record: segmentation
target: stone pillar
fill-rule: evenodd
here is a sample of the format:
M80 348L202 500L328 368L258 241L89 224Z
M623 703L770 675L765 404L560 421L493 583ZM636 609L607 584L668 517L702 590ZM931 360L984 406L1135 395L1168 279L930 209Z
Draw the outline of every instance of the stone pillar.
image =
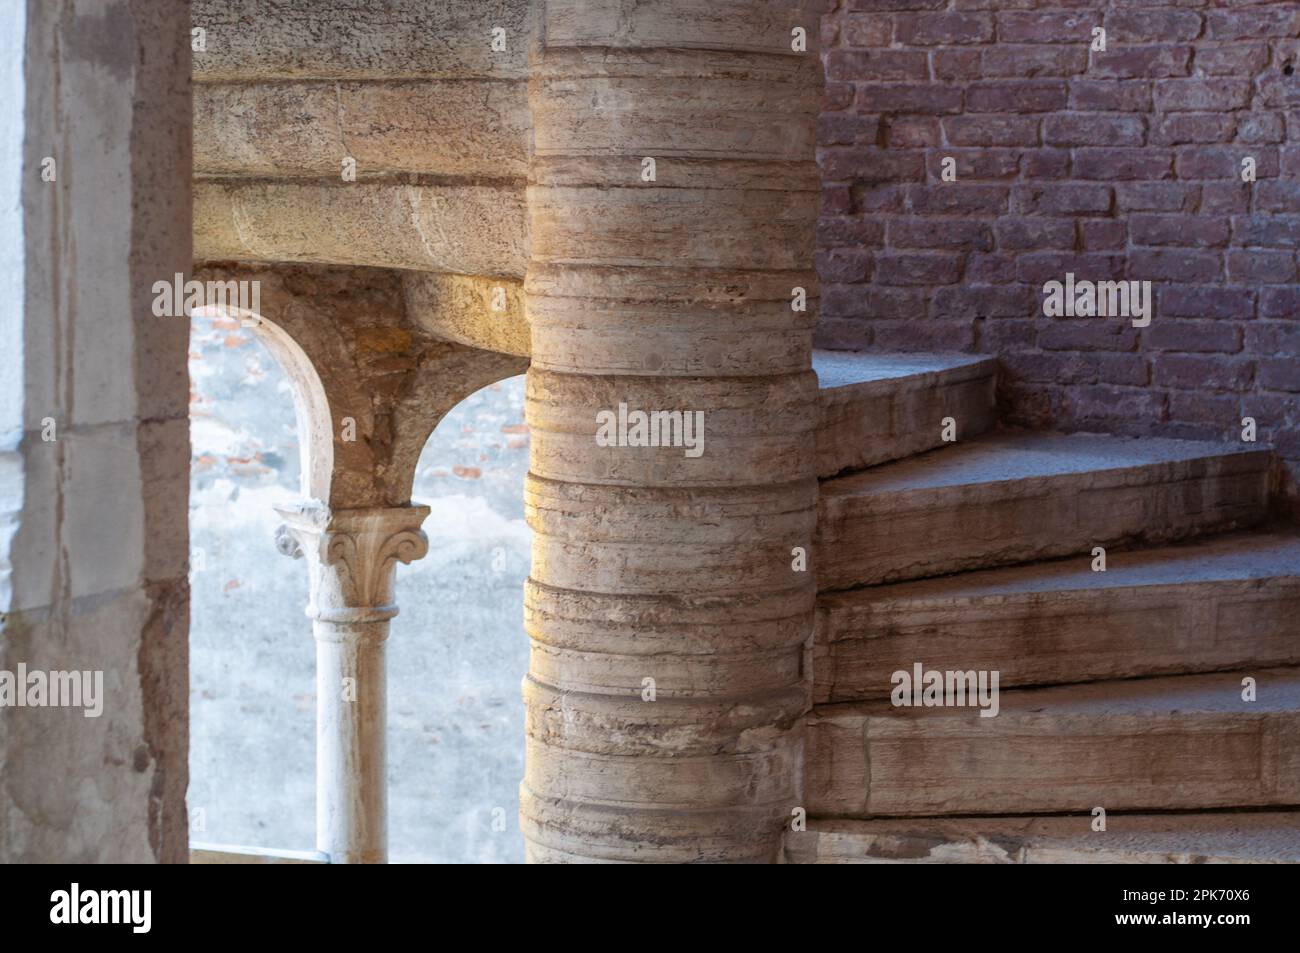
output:
M814 151L820 77L818 0L670 0L650 5L621 0L552 0L547 5L529 81L535 140L529 191L532 255L525 289L534 350L527 395L533 450L526 497L535 543L525 609L533 656L525 686L528 755L520 808L530 861L775 861L783 828L800 805L801 718L809 703L803 660L815 600L809 554L815 518L814 438L817 386L810 364L816 296L812 249L820 186ZM632 423L615 445L596 439L602 411L621 422L626 412L680 411L703 424L703 447L642 446Z
M306 558L311 580L310 616L317 648L317 848L333 863L383 863L387 861L386 692L385 644L391 619L399 613L392 596L396 562L410 563L427 553L427 538L419 528L430 510L422 505L330 511L326 506L315 503L277 509L286 521L277 535L277 547L287 555Z

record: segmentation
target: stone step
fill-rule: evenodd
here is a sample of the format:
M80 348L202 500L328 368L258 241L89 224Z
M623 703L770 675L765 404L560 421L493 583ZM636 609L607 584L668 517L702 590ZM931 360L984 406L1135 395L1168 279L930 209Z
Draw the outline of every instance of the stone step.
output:
M1001 687L1048 685L1150 675L1208 672L1245 666L1300 664L1300 536L1277 534L1238 534L1188 545L1109 554L1106 572L1093 572L1088 554L1067 560L823 594L819 599L813 666L815 703L842 702L889 697L892 672L910 669L915 661L939 670L999 669Z
M898 459L941 446L945 418L952 417L959 437L972 437L986 431L994 423L994 387L997 362L993 358L964 354L880 354L817 350L813 356L813 368L820 380L823 415L817 436L818 475L824 478Z
M1256 524L1265 517L1270 483L1270 453L1253 447L1151 438L994 432L958 443L935 451L822 483L818 525L818 581L823 591L906 580L1090 552L1094 546L1167 542Z
M896 707L887 701L813 707L805 772L807 809L811 816L855 817L972 814L1081 813L1100 807L1109 811L1193 810L1300 805L1300 669L1280 668L1005 691L994 694L997 714L984 718L979 707ZM1255 678L1256 701L1243 700L1243 678Z
M1261 864L1300 863L1300 812L1226 812L1201 814L1107 815L1105 831L1094 831L1092 814L1068 817L1010 817L910 820L811 820L806 831L786 833L784 859L788 863L823 864L878 863L1023 863Z

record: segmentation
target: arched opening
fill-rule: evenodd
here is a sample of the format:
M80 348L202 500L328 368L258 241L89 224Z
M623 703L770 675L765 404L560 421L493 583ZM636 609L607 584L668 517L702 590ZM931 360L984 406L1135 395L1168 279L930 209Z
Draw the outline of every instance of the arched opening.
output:
M523 710L519 686L527 669L528 643L522 628L523 587L529 568L531 534L524 521L521 489L528 466L528 437L523 421L524 379L522 375L489 385L462 400L439 424L421 453L412 498L432 509L424 524L430 551L422 560L397 568L401 613L394 621L389 642L389 761L390 859L395 862L523 862L523 843L517 820L519 779L523 776Z
M312 475L303 476L300 435L311 431L313 393L323 402L323 390L295 386L283 363L311 370L304 357L296 366L291 341L276 328L272 340L282 342L279 355L265 344L273 325L264 321L254 334L253 319L204 308L192 314L189 362L191 386L191 469L190 782L188 798L192 841L309 850L314 844L314 647L302 613L308 597L308 580L300 565L276 552L275 531L281 520L273 505L298 498L311 485Z

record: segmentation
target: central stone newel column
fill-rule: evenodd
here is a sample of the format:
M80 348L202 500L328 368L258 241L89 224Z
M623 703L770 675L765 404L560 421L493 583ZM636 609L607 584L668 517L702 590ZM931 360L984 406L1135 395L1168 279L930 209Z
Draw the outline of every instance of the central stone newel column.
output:
M802 657L813 619L814 583L807 561L815 522L817 382L809 367L817 288L811 264L820 185L814 149L821 69L816 48L821 3L772 0L549 0L529 80L535 139L529 190L532 253L526 286L533 355L526 396L532 455L526 497L535 550L525 609L533 656L524 690L527 707L527 764L521 795L522 822L531 861L774 861L784 826L800 806L801 718L809 699ZM637 429L637 412L678 414L657 418L659 440Z
M307 612L312 621L317 650L317 805L317 847L333 863L383 863L387 861L386 714L386 646L390 621L399 611L392 598L396 562L409 563L427 554L427 538L419 528L430 510L425 505L331 511L320 503L276 508L286 522L277 535L277 547L287 555L307 558L312 592Z

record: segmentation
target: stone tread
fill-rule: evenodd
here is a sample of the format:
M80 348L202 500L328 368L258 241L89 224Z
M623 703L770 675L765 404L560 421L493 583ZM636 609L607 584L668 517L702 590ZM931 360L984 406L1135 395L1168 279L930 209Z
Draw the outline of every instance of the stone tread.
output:
M974 437L935 451L822 482L819 504L817 569L820 588L835 590L933 577L1091 552L1093 547L1161 544L1256 526L1267 514L1271 462L1270 451L1247 446L1163 439L1002 431Z
M882 354L816 350L811 361L820 383L821 417L817 434L818 476L825 478L886 463L941 446L945 418L953 418L960 436L972 437L989 429L995 422L994 385L997 363L993 358L964 354Z
M1026 594L1257 580L1284 577L1300 577L1300 536L1287 533L1238 533L1182 545L1110 553L1105 572L1092 571L1090 554L1073 559L979 571L822 595L819 601L830 610L862 604L946 604L978 600L992 600Z
M1194 814L1108 814L1106 831L1093 831L1091 814L1066 817L1005 817L911 820L809 820L807 831L787 833L784 858L787 863L1255 863L1300 863L1300 812L1226 812Z
M921 386L991 374L997 366L996 358L967 354L918 354L912 353L884 354L816 349L813 354L812 364L824 392L853 389L866 390L882 390L900 385Z
M1106 572L1092 572L1089 554L1060 561L822 594L819 598L813 668L816 703L844 702L888 696L890 673L920 660L939 669L998 668L1003 688L1155 675L1209 672L1249 665L1300 665L1300 536L1279 533L1235 534L1185 545L1110 554Z
M857 817L1076 813L1100 805L1111 811L1191 810L1292 806L1300 804L1300 669L1289 667L1001 691L997 716L982 718L977 707L894 707L889 700L815 706L810 719L806 774L808 812L814 816ZM1248 675L1256 680L1256 700L1242 699L1242 679Z
M1155 438L1131 438L1094 434L1062 434L1004 431L947 446L942 451L829 481L823 488L823 497L835 498L1095 474L1107 471L1124 471L1214 457L1267 455L1267 450L1228 444Z

